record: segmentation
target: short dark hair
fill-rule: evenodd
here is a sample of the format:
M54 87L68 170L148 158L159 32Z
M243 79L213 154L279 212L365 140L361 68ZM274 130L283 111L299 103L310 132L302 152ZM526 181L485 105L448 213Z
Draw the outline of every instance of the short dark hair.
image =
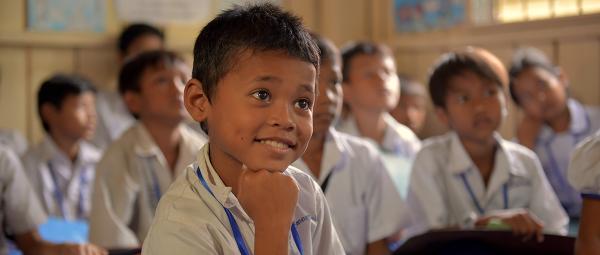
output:
M503 88L502 74L498 73L499 70L495 70L490 61L477 53L466 51L458 51L444 54L435 64L429 78L429 92L431 99L436 107L446 108L446 98L451 79L457 76L462 75L466 72L472 72L481 78L495 83L499 87Z
M160 40L164 42L165 38L164 33L159 29L151 25L142 23L135 23L126 27L121 33L118 39L118 47L119 51L122 55L126 54L131 44L137 39L141 37L150 35L153 36L157 36Z
M322 64L324 61L329 60L335 63L340 63L340 55L338 50L332 42L326 38L316 33L311 33L311 36L316 43L319 50L320 56L320 63Z
M63 74L56 74L43 82L40 87L37 94L37 105L38 115L46 132L50 132L50 127L42 115L42 106L46 104L50 104L55 108L60 110L66 98L73 95L80 95L87 92L96 94L96 89L90 81L80 76Z
M552 63L543 52L535 48L528 47L524 47L517 50L513 56L509 73L510 80L509 85L509 89L511 97L516 104L520 105L518 98L514 89L514 80L523 72L531 68L539 68L544 70L557 77L560 75L560 70L555 66Z
M353 58L359 55L381 55L387 57L393 57L391 49L385 45L371 42L351 42L342 48L341 52L342 58L342 71L343 81L349 81L350 69L351 68L350 64Z
M409 76L400 74L398 76L400 83L400 91L401 95L415 96L422 97L426 97L426 93L424 88L421 84L421 83Z
M202 30L195 41L192 77L200 81L209 102L219 81L228 73L238 60L238 56L246 50L258 52L271 51L282 51L293 57L312 64L318 73L320 60L317 46L299 18L269 3L241 6L236 5L231 9L224 11L206 25Z

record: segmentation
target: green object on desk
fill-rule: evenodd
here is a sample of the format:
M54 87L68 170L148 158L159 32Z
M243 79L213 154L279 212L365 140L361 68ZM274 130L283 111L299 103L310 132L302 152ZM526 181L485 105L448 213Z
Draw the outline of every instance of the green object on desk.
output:
M503 222L499 219L490 219L488 223L485 228L491 230L510 230L511 228L509 225Z

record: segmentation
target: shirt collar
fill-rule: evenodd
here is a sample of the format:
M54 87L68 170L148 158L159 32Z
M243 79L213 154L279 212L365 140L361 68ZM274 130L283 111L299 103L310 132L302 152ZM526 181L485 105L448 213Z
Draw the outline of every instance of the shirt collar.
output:
M590 120L587 112L584 106L577 101L573 99L568 99L567 104L567 108L570 114L570 118L571 118L569 126L569 133L573 135L581 134L589 131L590 127ZM552 138L556 134L548 125L544 125L540 133L539 138L542 141L546 141Z
M303 171L311 175L320 185L324 181L327 176L333 171L339 171L343 169L348 160L348 151L342 143L341 134L332 127L330 127L327 132L324 144L321 166L320 176L314 176L302 158L299 158L293 165L297 167Z
M55 161L61 164L72 165L71 161L65 153L61 150L58 147L52 138L48 135L46 135L43 141L41 146L42 152L42 159L46 162L51 161ZM76 164L80 165L93 164L97 163L100 159L101 153L98 149L89 143L82 140L79 145L79 149L77 155Z

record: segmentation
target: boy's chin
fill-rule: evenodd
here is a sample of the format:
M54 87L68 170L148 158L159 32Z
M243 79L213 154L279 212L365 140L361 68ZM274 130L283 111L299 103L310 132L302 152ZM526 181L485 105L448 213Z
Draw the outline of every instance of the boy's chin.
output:
M266 170L270 172L277 173L277 172L281 173L285 171L291 164L292 163L274 162L258 162L254 163L254 164L249 162L246 166L248 169L253 171Z

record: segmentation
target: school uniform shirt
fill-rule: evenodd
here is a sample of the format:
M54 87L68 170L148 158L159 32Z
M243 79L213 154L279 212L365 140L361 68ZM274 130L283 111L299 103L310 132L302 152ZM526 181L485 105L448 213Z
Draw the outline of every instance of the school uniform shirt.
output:
M200 254L241 254L236 243L229 220L224 208L228 208L236 222L250 254L254 254L255 227L252 220L244 210L230 188L225 186L210 162L207 143L198 155L196 162L186 168L184 173L179 177L160 201L152 227L144 243L142 254L146 255L165 254L195 255ZM283 173L293 177L299 188L298 201L293 220L298 232L302 248L305 255L338 254L345 254L332 222L328 205L324 196L319 187L310 176L295 168L290 166ZM288 238L289 254L300 254L291 233ZM209 192L201 183L197 171L198 167L210 190ZM209 171L215 182L214 184L208 179Z
M45 211L48 215L69 220L74 220L78 219L87 220L91 209L91 194L93 187L96 165L100 159L101 155L100 151L92 145L84 141L80 142L76 160L73 163L68 156L58 148L55 142L50 136L46 135L42 142L29 150L22 158L25 171L34 189L42 204Z
M365 254L367 244L392 236L408 225L408 210L399 195L390 177L376 148L363 139L338 132L331 127L324 143L320 176L314 176L304 161L300 159L293 163L294 166L312 176L322 188L331 210L333 220L347 255Z
M0 235L0 255L4 255L8 254L8 246L6 234L13 235L24 234L35 229L46 220L46 216L35 194L26 177L20 161L16 154L7 147L0 146L0 231L3 231Z
M537 158L533 152L518 144L502 139L499 134L495 134L495 138L498 145L494 157L494 164L487 188L479 171L465 150L456 133L450 132L444 135L427 140L421 150L417 155L414 163L411 178L410 189L407 201L411 209L414 222L410 232L416 234L432 229L451 227L472 228L477 218L502 211L516 209L525 209L539 218L544 223L544 232L564 235L569 220L547 180Z
M593 199L600 199L600 128L594 135L589 137L580 143L575 149L570 162L568 173L569 181L575 189L582 193L582 197Z
M571 153L577 144L588 136L593 134L600 126L600 108L585 107L575 100L569 99L567 103L571 118L571 122L568 131L560 133L556 133L547 125L543 126L537 138L534 150L538 156L549 181L566 211L570 217L578 217L581 210L581 199L578 191L571 186L568 181L567 174L568 165Z
M113 248L139 247L147 233L153 218L156 207L161 196L185 166L193 162L196 154L206 141L182 124L178 127L181 137L178 156L174 172L171 171L164 156L143 124L138 122L128 130L117 140L109 146L97 167L97 175L92 202L92 212L90 218L90 242L104 247Z
M5 129L0 129L0 145L3 145L14 151L18 156L22 156L27 150L28 145L27 141L21 133L15 130Z
M128 110L121 96L118 92L100 90L96 95L96 106L98 123L92 142L99 148L103 150L107 148L112 142L117 139L129 128L135 123L135 120Z
M383 159L386 167L396 187L402 198L405 198L408 191L408 182L410 178L410 169L415 155L421 147L421 143L417 136L407 127L399 123L390 115L386 113L384 117L384 122L386 123L386 127L382 143L381 144L369 138L362 136L359 131L355 120L351 115L337 125L337 129L341 132L360 137L365 139L378 148Z

